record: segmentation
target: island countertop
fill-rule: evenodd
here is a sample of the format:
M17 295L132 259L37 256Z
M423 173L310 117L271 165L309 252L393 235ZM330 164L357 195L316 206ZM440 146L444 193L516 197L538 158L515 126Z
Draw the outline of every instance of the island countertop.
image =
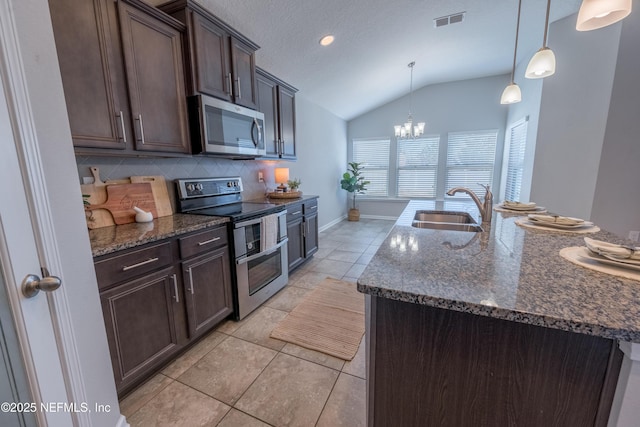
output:
M514 222L523 216L494 212L492 224L481 233L411 228L411 220L417 209L464 210L477 216L476 205L454 202L411 201L357 282L359 291L374 296L574 332L631 342L640 343L640 282L590 270L573 264L559 256L561 248L584 245L584 236L615 243L630 243L606 231L587 234L571 234L562 232L525 229ZM404 241L404 251L400 247L399 240Z

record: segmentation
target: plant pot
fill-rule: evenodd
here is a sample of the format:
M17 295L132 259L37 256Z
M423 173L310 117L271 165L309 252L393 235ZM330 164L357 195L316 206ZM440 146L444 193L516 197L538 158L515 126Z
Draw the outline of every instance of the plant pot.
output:
M349 209L348 214L348 220L351 221L359 221L360 215L359 210L357 209Z

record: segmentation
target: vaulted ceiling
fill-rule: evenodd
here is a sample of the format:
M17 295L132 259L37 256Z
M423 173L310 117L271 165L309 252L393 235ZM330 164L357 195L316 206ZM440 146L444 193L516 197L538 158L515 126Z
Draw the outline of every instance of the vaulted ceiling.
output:
M407 63L415 61L414 88L436 83L510 73L513 59L518 0L221 0L197 0L217 16L262 47L257 53L258 65L298 88L301 95L347 121L409 92L410 73ZM546 0L523 0L518 61L526 61L542 45ZM551 2L551 22L577 12L581 0L556 0ZM435 28L433 19L459 12L465 12L463 22ZM329 47L321 47L318 40L326 34L334 34L335 42Z

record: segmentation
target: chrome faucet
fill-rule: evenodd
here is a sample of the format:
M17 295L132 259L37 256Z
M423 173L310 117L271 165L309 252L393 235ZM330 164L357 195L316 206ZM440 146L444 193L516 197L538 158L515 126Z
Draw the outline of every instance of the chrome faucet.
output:
M488 185L479 184L486 190L484 197L484 202L482 203L476 194L471 190L467 188L463 187L455 187L446 192L447 196L452 196L459 192L463 192L468 194L476 204L479 210L483 224L491 222L492 214L492 202L493 196L490 190L490 186Z

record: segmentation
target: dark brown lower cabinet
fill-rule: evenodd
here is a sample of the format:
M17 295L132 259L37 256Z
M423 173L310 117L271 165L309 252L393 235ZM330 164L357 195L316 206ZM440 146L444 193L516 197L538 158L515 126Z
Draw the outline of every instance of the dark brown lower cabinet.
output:
M159 369L196 340L233 312L231 272L227 229L224 225L153 243L140 247L96 258L95 266L117 393L121 396L127 393Z
M369 324L368 395L368 426L437 426L441 427L510 426L526 427L555 426L569 427L606 426L622 359L622 355L615 342L608 339L392 300L372 296Z
M287 204L287 226L288 248L289 271L291 271L301 264L318 250L318 214L317 209L318 205L317 198L313 198L295 203Z
M170 267L104 291L100 295L116 384L118 391L124 390L145 374L152 371L170 358L180 344L180 333L181 325L176 323L181 316L175 312L182 309L177 294L177 275L174 268Z
M228 246L222 248L183 263L183 277L185 289L185 297L189 330L189 336L192 338L206 332L233 312L232 289Z

